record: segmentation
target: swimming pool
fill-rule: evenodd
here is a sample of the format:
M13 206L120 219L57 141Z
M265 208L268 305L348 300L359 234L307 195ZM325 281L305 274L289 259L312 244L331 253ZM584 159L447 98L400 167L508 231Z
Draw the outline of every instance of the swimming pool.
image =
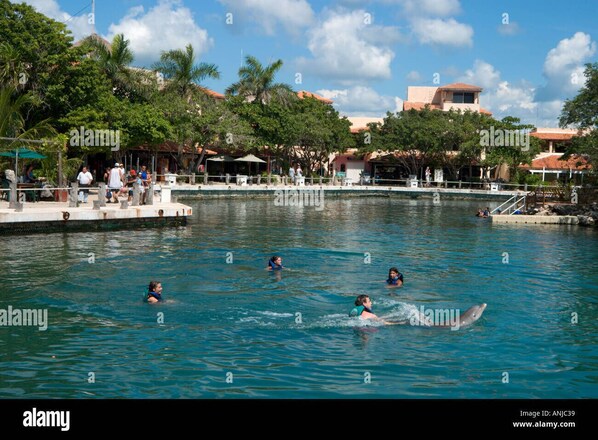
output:
M471 202L375 198L327 199L324 211L311 207L275 206L272 200L209 200L193 202L194 216L185 228L0 237L0 263L3 288L0 307L48 309L48 329L40 332L37 327L0 327L0 398L11 398L441 398L598 398L597 349L598 295L598 232L577 226L496 225L473 216L479 205ZM359 292L371 295L377 315L403 319L414 307L466 309L473 304L489 304L481 320L458 331L420 327L367 325L347 317ZM150 279L161 280L167 302L155 306L140 301ZM405 277L405 288L392 291L383 286L389 267L397 265ZM268 257L279 253L288 269L277 275L264 270Z

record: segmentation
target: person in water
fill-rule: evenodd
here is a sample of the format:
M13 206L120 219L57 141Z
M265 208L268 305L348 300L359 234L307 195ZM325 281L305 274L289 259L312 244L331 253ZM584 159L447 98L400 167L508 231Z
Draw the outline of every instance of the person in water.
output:
M387 321L379 317L372 312L372 301L368 295L363 294L359 295L355 301L355 306L348 315L351 317L358 317L362 319L370 319L378 321L384 324L392 325L397 323Z
M391 267L389 270L388 278L386 281L388 287L401 287L403 284L403 276L398 270L396 267Z
M268 265L268 270L281 270L285 267L283 266L282 265L282 258L279 256L274 256L269 260Z
M162 294L162 286L160 282L156 281L151 281L149 284L147 298L147 302L150 303L154 303L161 302L163 301Z

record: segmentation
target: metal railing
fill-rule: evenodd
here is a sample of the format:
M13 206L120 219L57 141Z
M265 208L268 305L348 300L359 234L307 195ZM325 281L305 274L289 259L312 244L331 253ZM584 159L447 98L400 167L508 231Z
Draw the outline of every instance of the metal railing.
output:
M503 203L491 211L490 214L492 215L496 213L514 215L518 210L520 214L522 207L525 211L526 201L526 195L520 196L522 195L518 194L513 196ZM503 209L506 204L511 203L510 205Z
M412 182L417 182L417 188L440 188L463 189L486 191L492 191L492 185L496 191L528 191L528 184L518 184L487 182L454 181L446 180L440 182L428 181L421 179L398 179L376 178L365 176L355 179L343 177L302 176L306 185L316 185L369 186L397 186L412 187ZM238 177L250 184L286 185L291 184L291 177L272 174L268 176L261 175L223 174L160 174L153 176L157 177L158 183L166 183L170 180L174 180L175 184L207 185L220 183L225 184L237 183Z

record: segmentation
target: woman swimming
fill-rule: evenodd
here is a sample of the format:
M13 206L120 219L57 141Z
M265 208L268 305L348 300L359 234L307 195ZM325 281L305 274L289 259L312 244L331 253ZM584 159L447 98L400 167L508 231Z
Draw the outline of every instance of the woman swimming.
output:
M391 267L389 270L388 278L386 281L388 287L401 287L403 284L403 276L398 270L396 267Z
M268 262L268 266L267 270L281 270L285 267L283 266L282 265L282 258L278 256L273 256Z
M146 298L148 303L155 303L163 301L162 294L162 286L160 282L156 281L152 281L149 283L147 296Z

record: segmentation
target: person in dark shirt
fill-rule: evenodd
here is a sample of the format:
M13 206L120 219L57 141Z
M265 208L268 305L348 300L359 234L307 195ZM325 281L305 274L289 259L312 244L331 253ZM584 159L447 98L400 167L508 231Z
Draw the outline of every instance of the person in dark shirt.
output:
M398 270L396 267L390 267L389 272L388 279L386 280L387 286L388 287L401 287L403 284L403 276Z

